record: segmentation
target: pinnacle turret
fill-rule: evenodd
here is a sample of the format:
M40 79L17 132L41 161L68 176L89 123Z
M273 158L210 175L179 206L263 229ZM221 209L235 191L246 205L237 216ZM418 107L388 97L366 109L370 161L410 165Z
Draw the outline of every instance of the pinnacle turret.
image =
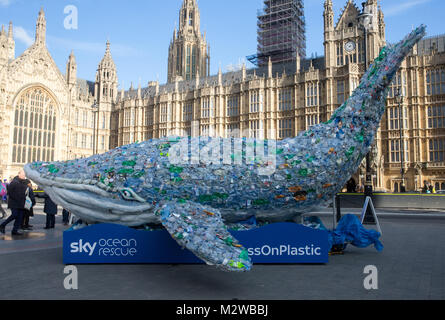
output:
M66 80L69 85L75 85L77 80L77 65L73 50L71 53L68 59L66 71Z
M118 82L117 75L117 69L111 54L111 46L110 41L107 40L106 44L106 48L104 56L98 66L96 77L96 97L97 101L101 102L111 100L109 101L114 101L117 96L117 86Z
M2 60L1 64L7 63L9 61L13 60L15 57L15 42L13 36L13 29L12 22L9 23L9 29L7 33L4 25L2 25L0 32L0 60Z
M13 27L12 20L9 24L8 37L9 39L13 39Z
M200 15L198 6L196 0L184 0L179 13L179 29L174 28L173 37L169 47L168 62L168 71L167 82L172 83L176 80L187 80L196 79L198 72L200 77L209 76L209 55L207 49L207 44L203 36L200 31Z
M46 20L44 11L42 7L39 13L39 14L36 25L36 30L35 43L37 44L41 44L45 45L46 43Z

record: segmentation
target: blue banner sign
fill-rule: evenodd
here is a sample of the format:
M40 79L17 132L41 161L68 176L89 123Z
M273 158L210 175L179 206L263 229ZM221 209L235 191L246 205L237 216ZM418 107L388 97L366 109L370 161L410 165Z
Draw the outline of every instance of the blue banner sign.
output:
M97 224L76 230L65 231L63 237L63 264L136 264L140 263L173 264L194 264L203 262L187 249L182 249L166 230L149 231L138 230L115 224ZM328 263L329 244L327 231L317 230L293 223L277 223L247 231L230 231L248 251L249 255L254 263Z

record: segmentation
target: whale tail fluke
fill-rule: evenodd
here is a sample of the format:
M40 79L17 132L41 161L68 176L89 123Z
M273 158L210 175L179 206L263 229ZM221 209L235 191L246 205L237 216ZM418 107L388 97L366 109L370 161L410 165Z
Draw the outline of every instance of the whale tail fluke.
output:
M359 87L368 87L372 88L373 92L370 92L372 98L376 98L378 94L388 88L401 64L410 53L412 49L426 34L426 26L422 24L405 37L404 39L394 45L388 45L383 48L378 56L367 70L363 77Z

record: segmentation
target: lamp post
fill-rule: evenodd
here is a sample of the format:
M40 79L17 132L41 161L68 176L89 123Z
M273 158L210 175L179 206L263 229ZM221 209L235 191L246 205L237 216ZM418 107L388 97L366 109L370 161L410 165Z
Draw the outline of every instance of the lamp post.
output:
M92 111L94 116L93 121L93 155L95 155L97 154L96 137L96 115L98 112L98 106L96 100L95 100L93 105L92 106Z
M364 58L365 74L368 67L368 30L372 28L373 24L373 14L369 12L369 10L366 5L366 2L362 2L362 10L358 16L358 20L359 24L363 29L364 33L364 45L363 49L364 53ZM371 197L373 193L372 179L371 172L371 167L370 151L366 155L366 173L364 193L365 197ZM364 223L373 223L374 221L373 215L368 206L365 216Z
M399 112L399 121L400 139L399 148L400 152L401 172L401 179L400 192L404 192L406 191L404 179L404 155L405 147L404 149L403 130L403 111L402 107L403 101L403 91L402 93L399 87L395 99L398 104Z
M361 12L358 16L359 25L361 25L364 31L364 48L363 46L364 53L364 57L365 73L368 67L368 52L367 54L368 48L368 31L372 26L372 21L373 15L369 11L366 6L366 2L362 2L362 7L363 7ZM372 183L370 163L370 152L368 152L366 156L366 168L365 191L365 196L369 195L370 197L372 194Z
M71 136L72 138L72 131L71 122L68 127L68 132L67 141L66 156L66 160L71 160L71 155L72 141Z

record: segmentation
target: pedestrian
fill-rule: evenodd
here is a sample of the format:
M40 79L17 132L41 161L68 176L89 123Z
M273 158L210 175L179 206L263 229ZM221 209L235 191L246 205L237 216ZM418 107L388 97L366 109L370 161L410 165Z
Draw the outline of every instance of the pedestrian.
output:
M4 191L5 192L0 191L0 200L1 198L0 204L2 200L5 203L7 203L7 188L9 184L6 178L5 180L4 178L3 182L0 182L0 190L3 189Z
M429 188L428 186L429 193L434 194L436 193L435 186L433 184L429 183Z
M422 189L423 194L424 193L428 193L429 191L429 185L428 181L424 180L424 185Z
M5 218L7 214L5 210L3 208L0 202L0 211L1 217L0 219L4 219Z
M7 215L6 211L4 210L1 203L0 204L0 212L1 216L0 219L4 219Z
M2 206L2 202L6 199L7 191L7 187L5 183L1 182L0 183L0 211L1 215L2 215L0 219L1 219L5 218L7 214L6 213Z
M45 200L44 204L44 208L43 210L46 214L46 225L44 229L50 229L55 227L55 214L56 216L58 210L57 206L47 194L45 192L44 196Z
M63 207L62 216L63 218L62 219L63 225L67 226L69 222L70 212L64 208Z
M354 178L351 178L347 183L347 192L350 193L355 193L356 191L357 186L355 181Z
M30 180L26 179L25 182L25 183L28 188L28 194L32 202L32 206L29 211L25 209L25 211L22 225L22 229L25 230L32 230L32 228L33 226L29 224L30 217L32 217L34 216L33 212L33 208L36 204L35 196L32 189L32 185Z
M4 234L5 232L5 228L10 222L14 221L14 225L11 234L14 235L23 235L23 233L19 232L19 228L21 228L25 207L26 196L26 192L28 188L24 182L26 178L25 172L22 168L16 177L12 181L8 186L7 190L8 194L8 207L12 212L11 216L0 225L0 232Z

